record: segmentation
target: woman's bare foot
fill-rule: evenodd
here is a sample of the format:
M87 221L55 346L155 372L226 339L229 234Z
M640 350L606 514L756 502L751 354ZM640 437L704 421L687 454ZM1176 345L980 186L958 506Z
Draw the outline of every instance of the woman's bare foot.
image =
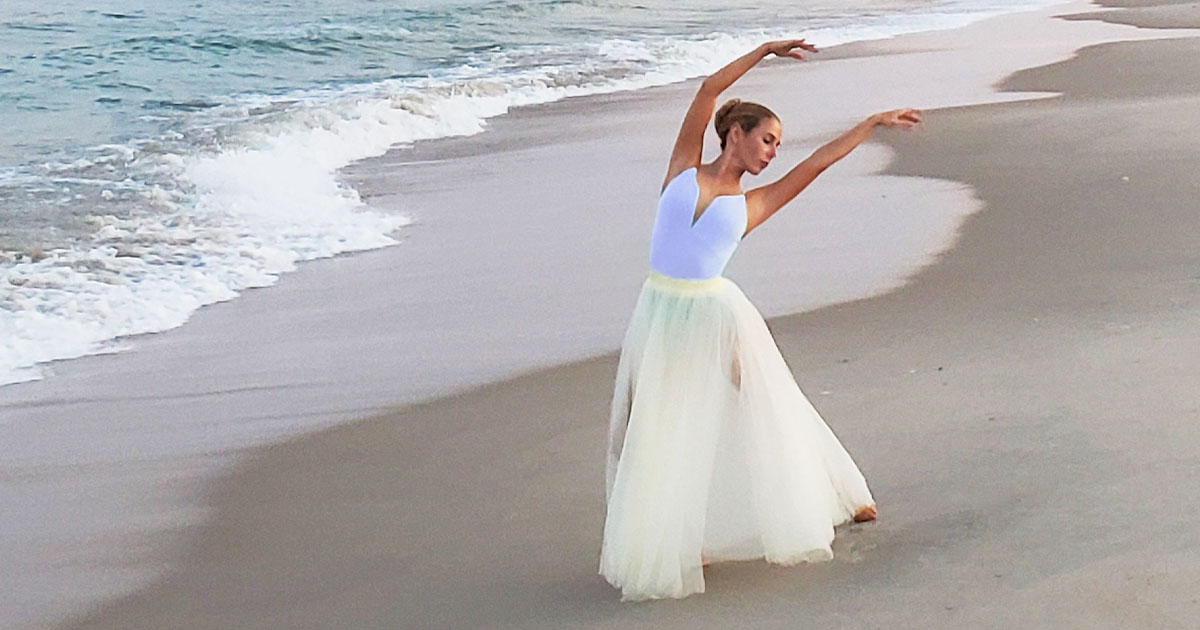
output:
M876 520L877 516L877 508L873 505L861 507L853 517L854 522L858 522L861 523Z
M706 567L712 564L712 560L705 555L702 554L702 567Z

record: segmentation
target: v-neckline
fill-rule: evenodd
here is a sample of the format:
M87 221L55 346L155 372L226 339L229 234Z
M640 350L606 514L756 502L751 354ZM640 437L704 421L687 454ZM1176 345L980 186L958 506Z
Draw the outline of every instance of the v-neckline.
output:
M695 186L696 186L697 196L693 211L693 215L690 227L694 227L703 216L707 214L712 205L719 199L723 197L744 197L745 193L718 195L712 197L707 205L702 210L698 206L702 191L700 185L698 167L689 167L693 170Z

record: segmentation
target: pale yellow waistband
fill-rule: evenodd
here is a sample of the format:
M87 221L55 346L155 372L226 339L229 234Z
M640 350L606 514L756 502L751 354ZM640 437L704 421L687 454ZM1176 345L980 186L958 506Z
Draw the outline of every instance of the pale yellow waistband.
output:
M651 269L647 278L656 285L676 289L709 289L719 287L725 279L721 276L717 276L710 278L697 279L689 278L680 278L666 275Z

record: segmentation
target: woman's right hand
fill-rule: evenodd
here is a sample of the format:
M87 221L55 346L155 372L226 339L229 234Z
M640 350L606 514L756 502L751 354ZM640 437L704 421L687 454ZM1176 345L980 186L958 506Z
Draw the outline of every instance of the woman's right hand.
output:
M783 40L768 42L762 45L767 54L774 54L781 57L786 56L798 59L804 59L804 55L795 49L806 50L812 52L819 52L814 45L806 43L804 39L796 40Z
M911 128L922 121L922 113L920 110L911 108L903 108L874 114L871 118L877 125L890 126L899 126L907 128Z

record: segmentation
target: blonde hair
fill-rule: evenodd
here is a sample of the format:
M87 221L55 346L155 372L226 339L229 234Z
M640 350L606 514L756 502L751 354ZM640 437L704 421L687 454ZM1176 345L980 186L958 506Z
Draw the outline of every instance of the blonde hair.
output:
M738 124L744 132L749 132L757 126L762 120L767 118L779 120L778 116L768 108L758 103L744 101L734 98L723 104L716 112L713 123L720 140L721 149L724 150L726 143L726 136L734 124Z

